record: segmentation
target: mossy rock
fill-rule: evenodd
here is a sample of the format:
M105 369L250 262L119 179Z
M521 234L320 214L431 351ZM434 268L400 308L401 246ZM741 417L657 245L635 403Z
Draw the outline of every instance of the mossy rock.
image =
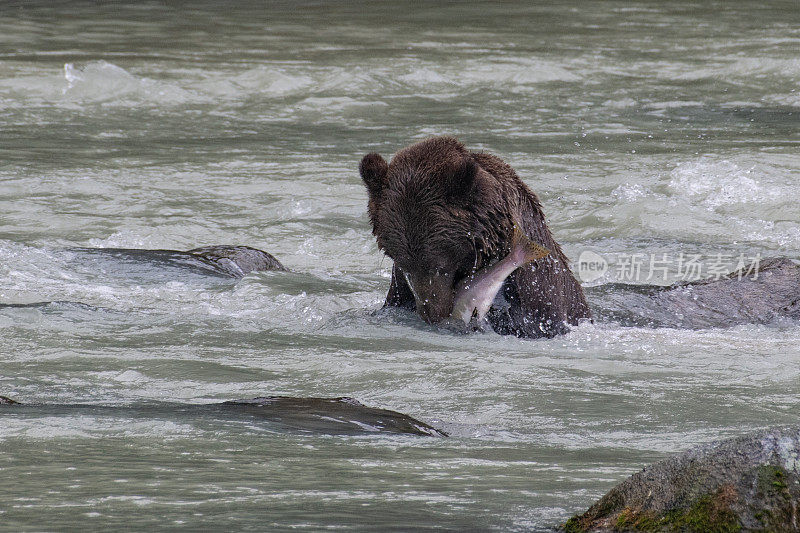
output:
M572 533L595 531L630 531L653 532L676 531L720 533L732 533L740 531L800 531L800 426L767 430L750 435L703 445L648 467L619 484L584 513L573 517L562 526L562 530Z

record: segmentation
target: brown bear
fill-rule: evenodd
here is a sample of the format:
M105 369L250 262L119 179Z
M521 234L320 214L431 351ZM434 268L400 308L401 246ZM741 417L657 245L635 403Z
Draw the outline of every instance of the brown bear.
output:
M507 278L487 316L490 325L496 332L524 337L550 337L564 333L581 319L590 317L590 311L581 286L570 270L567 259L547 226L539 199L523 182L511 167L494 155L469 151L456 138L444 136L431 138L400 150L388 164L378 153L367 154L361 161L360 172L369 194L368 213L378 245L394 262L391 283L384 305L415 309L428 323L437 323L449 316L453 308L455 284L472 272L495 263L509 253L515 224L519 226L529 239L549 249L551 253L545 258L518 269Z

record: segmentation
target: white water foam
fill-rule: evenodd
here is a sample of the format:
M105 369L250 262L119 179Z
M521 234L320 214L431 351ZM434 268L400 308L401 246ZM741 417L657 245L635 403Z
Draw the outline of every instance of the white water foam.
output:
M48 440L56 438L67 439L106 438L110 436L123 437L152 437L166 440L195 436L204 433L193 426L164 420L150 420L144 421L88 415L66 415L64 416L50 416L22 419L7 417L0 426L0 442L12 438L20 438Z
M761 206L784 202L787 198L787 192L779 182L780 172L776 169L762 164L758 166L754 164L745 167L728 160L717 161L712 159L702 159L697 161L680 164L670 174L669 188L679 195L687 197L694 203L699 203L710 210L729 205L757 203Z
M161 104L179 104L191 100L192 96L185 90L170 84L145 78L136 77L121 67L105 61L93 61L80 66L70 63L64 64L64 76L66 84L61 93L68 99L83 102L110 102L124 100L129 98Z

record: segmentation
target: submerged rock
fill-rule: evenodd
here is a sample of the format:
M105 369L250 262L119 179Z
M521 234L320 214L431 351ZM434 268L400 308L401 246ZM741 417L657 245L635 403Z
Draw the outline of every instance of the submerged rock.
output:
M172 270L209 276L240 278L253 271L284 271L288 270L275 257L264 251L246 246L217 245L197 248L186 251L159 249L95 248L70 248L69 250L78 254L83 262L88 258L98 263L95 267L105 272L114 272L131 276L152 274Z
M586 289L595 315L600 320L614 320L625 326L689 328L694 329L718 327L728 327L745 324L767 324L784 319L800 320L800 266L791 260L784 258L769 258L720 278L676 284L669 286L634 285L621 283L608 284Z
M359 433L395 433L428 436L448 436L444 432L400 412L367 406L352 398L347 397L327 398L273 396L225 402L221 405L257 416L262 419L267 419L286 427L308 431L342 434Z
M568 532L613 531L688 531L711 532L760 531L800 531L800 426L766 430L753 434L703 445L650 466L617 485L584 513L571 518L562 528Z
M288 270L273 256L261 250L245 246L208 246L192 249L187 252L193 255L199 257L212 264L220 271L234 277L241 277L250 272L259 271L284 271Z
M77 411L83 415L156 419L174 419L185 420L210 418L230 421L243 420L281 432L338 435L388 434L400 434L445 437L446 433L408 415L395 411L367 406L352 398L344 397L330 398L271 396L209 404L189 404L157 403L153 404L112 406L79 404L22 404L0 395L0 405L17 405L13 411L31 416L56 416L73 414Z

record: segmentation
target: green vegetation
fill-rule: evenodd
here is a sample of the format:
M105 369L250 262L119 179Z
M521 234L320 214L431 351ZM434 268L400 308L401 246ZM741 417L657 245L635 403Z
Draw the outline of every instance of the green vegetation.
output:
M566 522L563 527L566 533L585 533L589 529L582 524L580 519L578 515L575 515Z
M664 529L676 531L692 531L714 533L735 533L741 531L741 525L736 514L727 506L724 490L722 490L715 495L706 495L698 499L689 509L672 511L666 514L662 520Z
M616 529L620 531L630 531L653 532L658 531L661 527L661 521L654 512L636 512L626 508L619 514L616 525Z
M780 466L764 465L759 468L757 474L757 485L760 495L764 498L770 500L776 504L772 509L761 510L753 515L764 525L766 530L781 529L787 524L791 523L794 512L791 493L787 481L788 472Z
M787 497L789 496L787 491L788 487L786 481L787 471L780 466L768 465L764 465L759 468L757 478L759 491L764 494L768 494L776 492L782 493Z
M629 508L625 508L616 516L616 521L611 527L616 531L630 531L648 533L663 531L685 531L709 533L738 533L742 528L737 515L729 508L729 502L734 496L733 489L723 487L713 495L709 494L700 497L687 509L678 509L670 511L659 517L654 511L639 511ZM568 533L584 533L597 524L583 520L578 516L573 516L564 526L564 530Z

